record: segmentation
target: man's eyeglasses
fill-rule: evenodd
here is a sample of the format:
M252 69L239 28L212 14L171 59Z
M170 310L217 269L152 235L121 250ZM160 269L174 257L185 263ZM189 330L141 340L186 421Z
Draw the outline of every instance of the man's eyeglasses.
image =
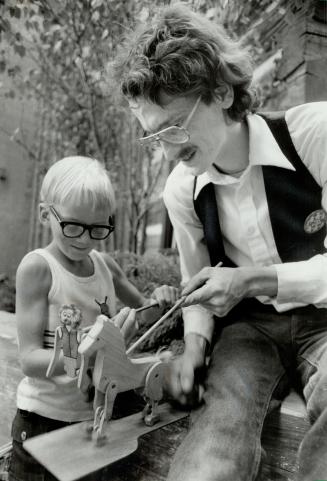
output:
M96 225L98 224L90 225L84 224L72 221L64 221L60 216L53 206L49 206L51 211L58 222L62 230L63 235L68 238L77 238L82 236L86 230L89 232L90 239L98 240L102 240L108 237L115 229L112 217L109 217L109 225Z
M138 139L141 145L144 145L148 143L158 142L162 141L167 142L173 144L182 144L187 142L190 138L190 134L187 128L197 109L201 99L201 96L199 96L196 102L186 120L183 126L170 126L153 134L142 137Z

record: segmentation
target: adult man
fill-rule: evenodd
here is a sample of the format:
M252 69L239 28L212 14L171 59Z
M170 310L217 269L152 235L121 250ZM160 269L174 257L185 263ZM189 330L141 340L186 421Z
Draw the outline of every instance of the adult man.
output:
M197 370L204 365L208 346L212 344L211 362L205 385L204 404L194 413L192 428L177 452L169 474L169 480L231 481L256 479L259 471L261 453L260 434L272 396L283 395L290 379L302 385L312 426L301 446L299 480L327 479L327 325L326 321L327 293L327 260L324 254L325 224L326 197L327 163L327 104L321 103L300 106L287 111L285 117L269 118L254 114L255 100L251 86L252 71L250 59L240 46L227 38L221 29L200 15L192 13L183 4L165 8L153 23L140 30L115 65L122 92L145 131L141 143L159 143L167 160L179 162L167 180L164 197L174 229L180 255L182 276L187 297L183 311L185 330L185 352L173 365L169 391L184 404L193 388ZM221 318L217 320L205 307Z

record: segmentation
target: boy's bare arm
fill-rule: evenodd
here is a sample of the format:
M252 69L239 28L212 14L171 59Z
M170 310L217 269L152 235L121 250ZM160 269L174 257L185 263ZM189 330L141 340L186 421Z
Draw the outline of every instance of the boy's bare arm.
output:
M138 290L129 280L121 268L115 260L108 254L103 254L105 262L110 270L113 277L113 281L117 297L122 301L124 305L134 308L137 308L142 306L146 303L146 299Z
M19 355L22 369L25 375L32 377L45 377L46 373L52 354L52 350L43 348L43 340L45 324L48 317L48 295L51 285L51 274L48 265L42 257L35 254L23 260L18 268L16 278L16 312L19 347ZM64 374L63 363L59 362L54 374Z

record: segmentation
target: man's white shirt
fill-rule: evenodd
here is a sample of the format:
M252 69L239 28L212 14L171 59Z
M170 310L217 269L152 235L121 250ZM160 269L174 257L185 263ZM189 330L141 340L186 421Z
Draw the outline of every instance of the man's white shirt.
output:
M277 296L273 298L263 296L257 297L261 302L273 305L279 313L296 307L313 304L319 307L327 307L327 255L317 255L306 261L287 263L282 263L277 251L270 220L262 170L262 166L268 165L293 170L293 166L281 151L265 121L258 115L252 114L247 117L249 132L249 165L240 177L235 177L220 173L214 167L198 177L194 197L196 198L203 187L210 182L214 184L225 254L238 266L275 266L278 279L278 289ZM182 285L186 284L190 278L206 266L210 266L209 255L203 239L203 228L194 210L193 198L194 178L180 162L171 173L167 180L164 192L164 198L174 230L180 256L182 280ZM289 109L286 113L285 118L292 140L298 154L316 181L322 188L322 207L327 213L327 102L316 102L302 105ZM198 305L183 308L184 326L184 335L194 332L206 337L210 343L214 323L212 315L205 309ZM327 247L327 237L324 245Z

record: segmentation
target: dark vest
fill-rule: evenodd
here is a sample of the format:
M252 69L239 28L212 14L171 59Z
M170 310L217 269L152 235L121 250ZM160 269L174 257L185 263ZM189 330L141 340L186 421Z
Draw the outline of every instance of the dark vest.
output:
M281 150L294 167L296 171L270 166L262 167L269 212L275 243L282 262L289 262L306 260L317 254L325 252L324 241L326 234L325 228L311 234L305 233L304 224L307 216L314 211L321 209L321 189L298 155L290 136L283 112L259 114L267 123ZM225 266L233 266L232 261L225 255L219 222L214 186L211 182L202 188L198 196L194 201L194 208L203 226L205 239L210 257L211 265L215 266L221 260ZM194 192L196 185L195 177Z

